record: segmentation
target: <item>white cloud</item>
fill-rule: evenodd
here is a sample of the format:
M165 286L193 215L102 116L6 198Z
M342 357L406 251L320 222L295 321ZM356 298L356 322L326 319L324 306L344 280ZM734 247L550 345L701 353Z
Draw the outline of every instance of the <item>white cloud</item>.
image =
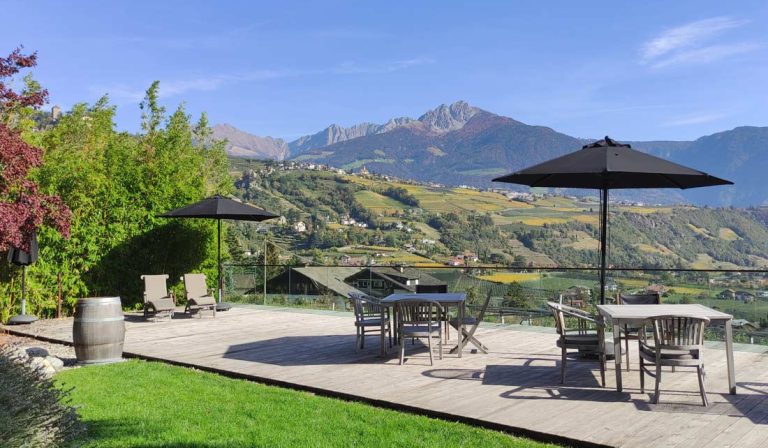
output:
M746 20L739 20L728 17L716 17L688 23L665 31L643 45L640 52L641 62L649 65L653 68L660 68L682 64L698 64L712 62L730 56L756 50L761 46L751 42L723 43L711 43L713 39L717 38L725 32L745 25L750 22Z
M433 63L433 60L426 58L409 59L371 64L359 64L355 62L343 63L334 67L321 69L283 69L275 70L267 69L255 70L247 72L215 75L186 79L168 80L160 79L160 85L159 94L161 98L176 97L189 92L214 91L230 84L249 82L258 82L267 80L301 76L324 75L384 74L406 69L416 66ZM152 82L146 81L143 88L126 86L124 83L111 86L94 86L90 88L91 94L100 96L107 92L114 99L134 103L139 102L145 97L145 90Z
M666 126L683 126L713 122L729 115L725 113L713 112L704 112L680 117L670 120L665 123Z
M412 59L401 60L371 64L360 64L353 62L346 62L328 71L331 73L336 74L365 74L388 73L395 72L417 66L435 63L434 60L427 58L414 58Z
M760 48L761 46L755 43L743 42L745 43L716 45L708 46L683 52L679 52L667 58L657 61L650 66L653 68L662 68L674 65L689 64L697 64L708 63L731 56L751 52Z
M726 17L716 17L693 22L667 30L645 44L642 50L642 56L644 60L652 60L676 50L693 47L699 45L704 41L725 30L742 26L749 22L744 20L737 20Z

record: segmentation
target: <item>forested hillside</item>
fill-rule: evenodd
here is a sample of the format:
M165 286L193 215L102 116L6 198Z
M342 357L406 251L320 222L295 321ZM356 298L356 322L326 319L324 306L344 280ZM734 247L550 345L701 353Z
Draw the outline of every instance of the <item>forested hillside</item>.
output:
M388 181L384 178L344 174L329 170L289 169L280 164L237 160L232 162L238 195L287 217L285 224L271 227L274 234L291 235L291 250L308 253L322 252L326 261L333 261L352 246L376 246L418 255L422 263L448 262L455 255L470 252L477 254L480 262L538 266L596 266L598 245L597 204L593 198L539 196L525 201L509 199L498 193L462 188L441 188L411 183ZM768 232L765 209L673 207L633 207L615 204L610 215L610 263L620 267L657 268L693 267L702 268L764 267L768 264ZM258 247L241 232L242 244ZM381 263L402 261L399 257L384 258ZM305 232L294 229L299 221L306 226Z

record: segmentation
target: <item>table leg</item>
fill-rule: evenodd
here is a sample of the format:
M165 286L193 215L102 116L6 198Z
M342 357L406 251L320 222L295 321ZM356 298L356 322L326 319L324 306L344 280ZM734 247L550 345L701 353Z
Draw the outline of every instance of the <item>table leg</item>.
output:
M725 331L726 353L728 373L729 391L730 395L735 395L736 393L735 370L733 354L733 345L732 324L730 319L725 322Z
M621 352L621 340L620 325L618 320L614 320L613 325L614 354L616 377L616 388L618 392L622 392L623 389L622 384Z
M458 332L458 357L460 358L462 357L464 336L463 337L464 321L464 304L462 303L458 305L458 311L457 311L459 327Z
M386 334L386 325L384 322L385 314L383 313L381 314L380 337L380 353L381 357L385 357L387 353Z

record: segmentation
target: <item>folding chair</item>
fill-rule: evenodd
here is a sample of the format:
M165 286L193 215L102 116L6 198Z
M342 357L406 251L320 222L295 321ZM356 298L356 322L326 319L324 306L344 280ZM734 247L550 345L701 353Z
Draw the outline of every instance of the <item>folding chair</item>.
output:
M464 318L460 325L458 318L451 319L449 323L452 327L456 328L463 340L461 346L464 347L470 342L481 351L485 354L488 354L488 349L482 342L477 339L474 335L479 325L483 320L491 299L491 291L489 291L477 317L464 317ZM451 354L458 350L458 346L450 351ZM469 331L465 328L469 326Z

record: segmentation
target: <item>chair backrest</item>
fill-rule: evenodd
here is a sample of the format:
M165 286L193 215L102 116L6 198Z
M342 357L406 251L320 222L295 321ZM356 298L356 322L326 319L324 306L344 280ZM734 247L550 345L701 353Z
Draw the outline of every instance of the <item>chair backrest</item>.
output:
M364 294L356 293L350 293L349 296L352 303L356 321L360 321L366 318L373 317L380 317L382 313L386 313L386 307L378 303L378 301L372 297Z
M169 296L166 282L169 277L166 273L161 275L141 275L140 277L144 282L144 302L150 302L154 300L170 297Z
M699 348L703 345L705 327L709 323L709 319L705 317L678 316L672 315L665 315L663 316L656 316L649 319L653 326L654 332L654 342L656 347L670 349L687 350Z
M618 299L618 304L634 305L657 304L661 304L661 299L660 294L656 293L645 293L641 294L619 294Z
M443 312L443 308L437 301L425 299L414 299L410 300L402 300L396 303L398 322L401 325L435 325L439 323L442 317Z
M552 302L546 302L552 312L555 322L557 333L562 336L569 329L566 324L566 317L575 318L577 324L573 331L577 331L580 333L586 333L589 329L591 325L597 327L602 327L602 320L600 316L593 315L581 309L558 303Z
M189 272L188 274L184 274L183 278L187 298L197 298L207 296L209 295L206 280L205 274L199 273L194 274Z

